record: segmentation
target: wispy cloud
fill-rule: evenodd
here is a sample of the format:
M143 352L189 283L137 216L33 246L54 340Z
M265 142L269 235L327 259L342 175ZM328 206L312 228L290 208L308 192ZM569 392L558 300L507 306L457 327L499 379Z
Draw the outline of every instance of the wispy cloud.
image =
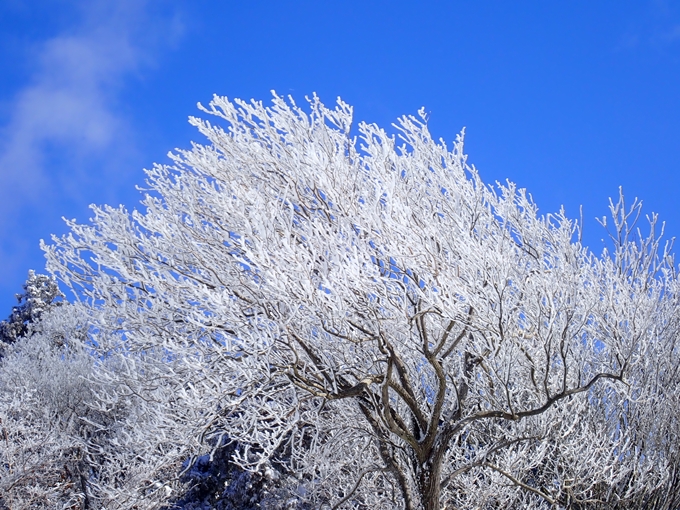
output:
M659 39L667 43L672 43L676 41L680 40L680 24L676 24L676 25L666 30L659 33Z
M621 51L653 49L657 51L676 51L677 43L680 39L680 11L677 4L664 0L649 0L640 10L640 14L621 36L616 45L614 50Z
M119 94L131 77L154 64L159 50L179 36L182 28L173 17L155 11L156 4L149 0L82 0L76 4L77 21L57 36L39 43L34 53L31 79L15 96L12 102L8 122L0 128L0 236L3 240L0 246L0 266L8 262L10 241L21 226L19 211L40 209L56 197L79 194L81 186L72 184L82 179L69 173L86 166L84 162L105 159L120 159L126 152L135 151L132 125L121 112ZM54 154L59 154L60 165L54 163Z
M147 35L152 31L142 31L142 25L148 21L145 2L138 0L117 2L97 1L82 2L82 23L70 31L44 42L36 57L36 66L31 82L17 94L10 122L5 127L0 156L0 170L6 181L12 181L14 190L0 202L7 204L19 200L34 199L49 186L50 176L44 167L46 151L58 144L75 156L85 156L108 149L129 129L124 119L116 110L116 94L127 76L152 62L157 41ZM21 197L15 192L21 190Z

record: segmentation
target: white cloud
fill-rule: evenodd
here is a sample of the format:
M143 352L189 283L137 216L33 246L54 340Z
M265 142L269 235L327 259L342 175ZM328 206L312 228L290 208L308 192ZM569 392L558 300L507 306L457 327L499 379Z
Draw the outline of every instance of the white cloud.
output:
M127 128L124 120L116 111L115 96L125 77L151 61L152 47L156 41L142 33L141 26L147 19L144 2L109 2L102 0L85 2L82 6L82 23L71 31L44 42L38 53L32 82L17 94L9 124L4 127L4 142L0 148L0 169L4 178L30 197L41 191L50 179L43 167L46 144L56 144L80 156L107 149Z
M4 245L13 244L11 238L18 235L20 222L16 215L27 208L43 208L54 198L82 194L82 185L73 184L82 177L69 172L83 172L84 162L106 159L123 161L125 152L134 152L134 130L126 119L118 102L119 93L132 76L155 63L154 58L160 48L175 41L182 29L176 20L154 10L156 4L149 0L80 0L76 5L77 21L57 36L39 43L33 55L31 80L15 95L10 107L8 121L0 130L0 235ZM6 266L8 251L0 246L0 265ZM52 158L55 152L59 154L61 164L56 166Z

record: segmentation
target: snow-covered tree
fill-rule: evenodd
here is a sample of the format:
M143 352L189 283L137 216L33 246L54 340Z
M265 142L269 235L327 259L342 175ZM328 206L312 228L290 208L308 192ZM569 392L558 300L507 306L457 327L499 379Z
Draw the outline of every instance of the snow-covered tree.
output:
M82 418L88 415L86 403L92 394L85 380L91 372L93 360L73 338L83 337L67 306L45 312L40 319L30 325L28 335L23 335L7 348L6 356L0 361L0 417L2 429L2 441L0 445L0 500L9 508L80 508L87 498L86 486L90 475L80 434L83 430ZM35 326L44 319L45 331L34 330Z
M6 354L0 362L0 507L15 510L67 508L72 509L104 509L159 508L171 497L179 493L184 485L178 475L190 445L186 431L176 424L169 428L164 421L166 400L157 396L168 385L149 388L148 383L140 390L144 374L120 364L116 357L98 357L88 338L88 319L77 312L78 308L67 304L46 311L28 327L27 333L7 347ZM156 454L146 454L151 441ZM147 401L142 400L136 391L144 391ZM150 442L149 433L155 434Z
M60 291L55 278L37 273L30 269L27 280L23 285L24 292L16 295L19 304L14 307L10 316L4 321L0 322L0 341L10 344L26 334L29 325L40 317L46 310L61 303L56 299L64 296Z
M215 97L207 110L219 123L190 119L210 143L171 154L175 165L149 169L144 212L97 206L90 224L69 223L72 233L45 246L49 268L72 291L88 321L93 349L108 362L97 369L110 388L97 396L101 411L133 397L142 415L158 414L134 432L139 456L155 468L148 477L150 486L167 487L162 475L175 469L179 451L201 454L227 436L236 446L233 461L266 477L275 457L284 458L290 504L324 508L418 509L579 507L614 502L622 505L666 488L674 476L675 444L654 430L652 415L674 434L678 422L664 403L677 400L677 280L668 250L659 247L658 237L629 232L631 207L613 203L615 248L597 257L578 241L578 226L562 212L540 216L529 195L511 183L488 187L465 159L462 136L450 148L430 138L424 113L398 120L398 139L374 125L362 123L352 132L352 109L341 101L331 110L314 97L306 110L275 95L272 106ZM115 501L117 486L102 487ZM183 451L175 439L187 434Z

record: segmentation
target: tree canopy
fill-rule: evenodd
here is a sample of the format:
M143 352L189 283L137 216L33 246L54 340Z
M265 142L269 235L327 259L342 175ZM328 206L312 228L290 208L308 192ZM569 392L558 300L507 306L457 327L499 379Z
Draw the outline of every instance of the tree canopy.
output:
M218 451L216 445L231 443L232 462L275 483L289 507L394 509L489 508L579 508L668 502L677 489L677 390L678 282L670 250L655 233L656 217L650 217L650 235L634 229L641 203L612 202L611 248L598 256L579 242L579 225L561 213L541 215L527 192L511 183L486 185L464 155L462 133L451 147L430 137L425 113L399 118L396 137L373 124L352 125L352 108L340 100L329 109L314 95L305 109L275 94L272 105L215 97L205 112L216 120L190 119L209 142L172 153L173 164L149 169L143 211L97 206L89 224L68 223L72 233L45 245L49 270L69 288L76 302L68 307L88 332L79 341L93 361L87 409L110 421L96 429L105 435L80 442L83 455L105 460L84 482L89 504L118 501L124 492L128 507L168 504L177 492L183 458Z

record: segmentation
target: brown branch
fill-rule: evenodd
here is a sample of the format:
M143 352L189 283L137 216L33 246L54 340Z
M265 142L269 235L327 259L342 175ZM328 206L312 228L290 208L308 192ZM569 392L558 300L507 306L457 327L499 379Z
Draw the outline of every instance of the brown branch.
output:
M391 406L389 404L389 383L392 373L393 363L391 359L388 363L387 372L381 389L382 403L382 410L381 414L389 430L411 446L412 449L420 456L421 449L420 445L414 436L407 431L404 423L397 424L393 415Z
M407 476L395 461L393 455L388 449L389 442L386 436L386 432L372 414L370 408L374 408L374 403L367 397L360 399L359 407L375 434L378 444L379 453L387 469L395 478L403 496L406 510L416 510L417 506L417 497L412 493L412 489Z
M520 481L505 471L498 467L489 463L484 462L482 465L483 467L487 467L499 473L507 478L516 485L541 497L545 500L552 505L554 505L557 503L551 497L543 492Z
M478 467L482 466L487 460L488 456L498 451L499 450L523 441L534 440L541 439L537 436L531 436L529 437L522 437L511 440L507 440L495 445L483 454L482 459L466 466L461 467L450 474L441 482L441 490L443 491L453 479L459 475Z
M499 418L507 420L517 421L527 417L538 415L544 412L557 402L567 397L588 391L593 385L601 379L610 379L616 381L624 382L622 374L617 375L605 373L596 374L586 385L562 392L547 399L545 404L537 408L512 414L502 411L489 411L473 415L466 418L457 423L451 430L454 433L461 429L469 423L483 419L492 418Z
M367 469L361 472L354 486L350 492L337 503L332 507L332 510L336 510L341 507L344 503L348 501L358 488L364 476L369 473L374 472L384 472L390 470L387 468L380 468L376 467Z

